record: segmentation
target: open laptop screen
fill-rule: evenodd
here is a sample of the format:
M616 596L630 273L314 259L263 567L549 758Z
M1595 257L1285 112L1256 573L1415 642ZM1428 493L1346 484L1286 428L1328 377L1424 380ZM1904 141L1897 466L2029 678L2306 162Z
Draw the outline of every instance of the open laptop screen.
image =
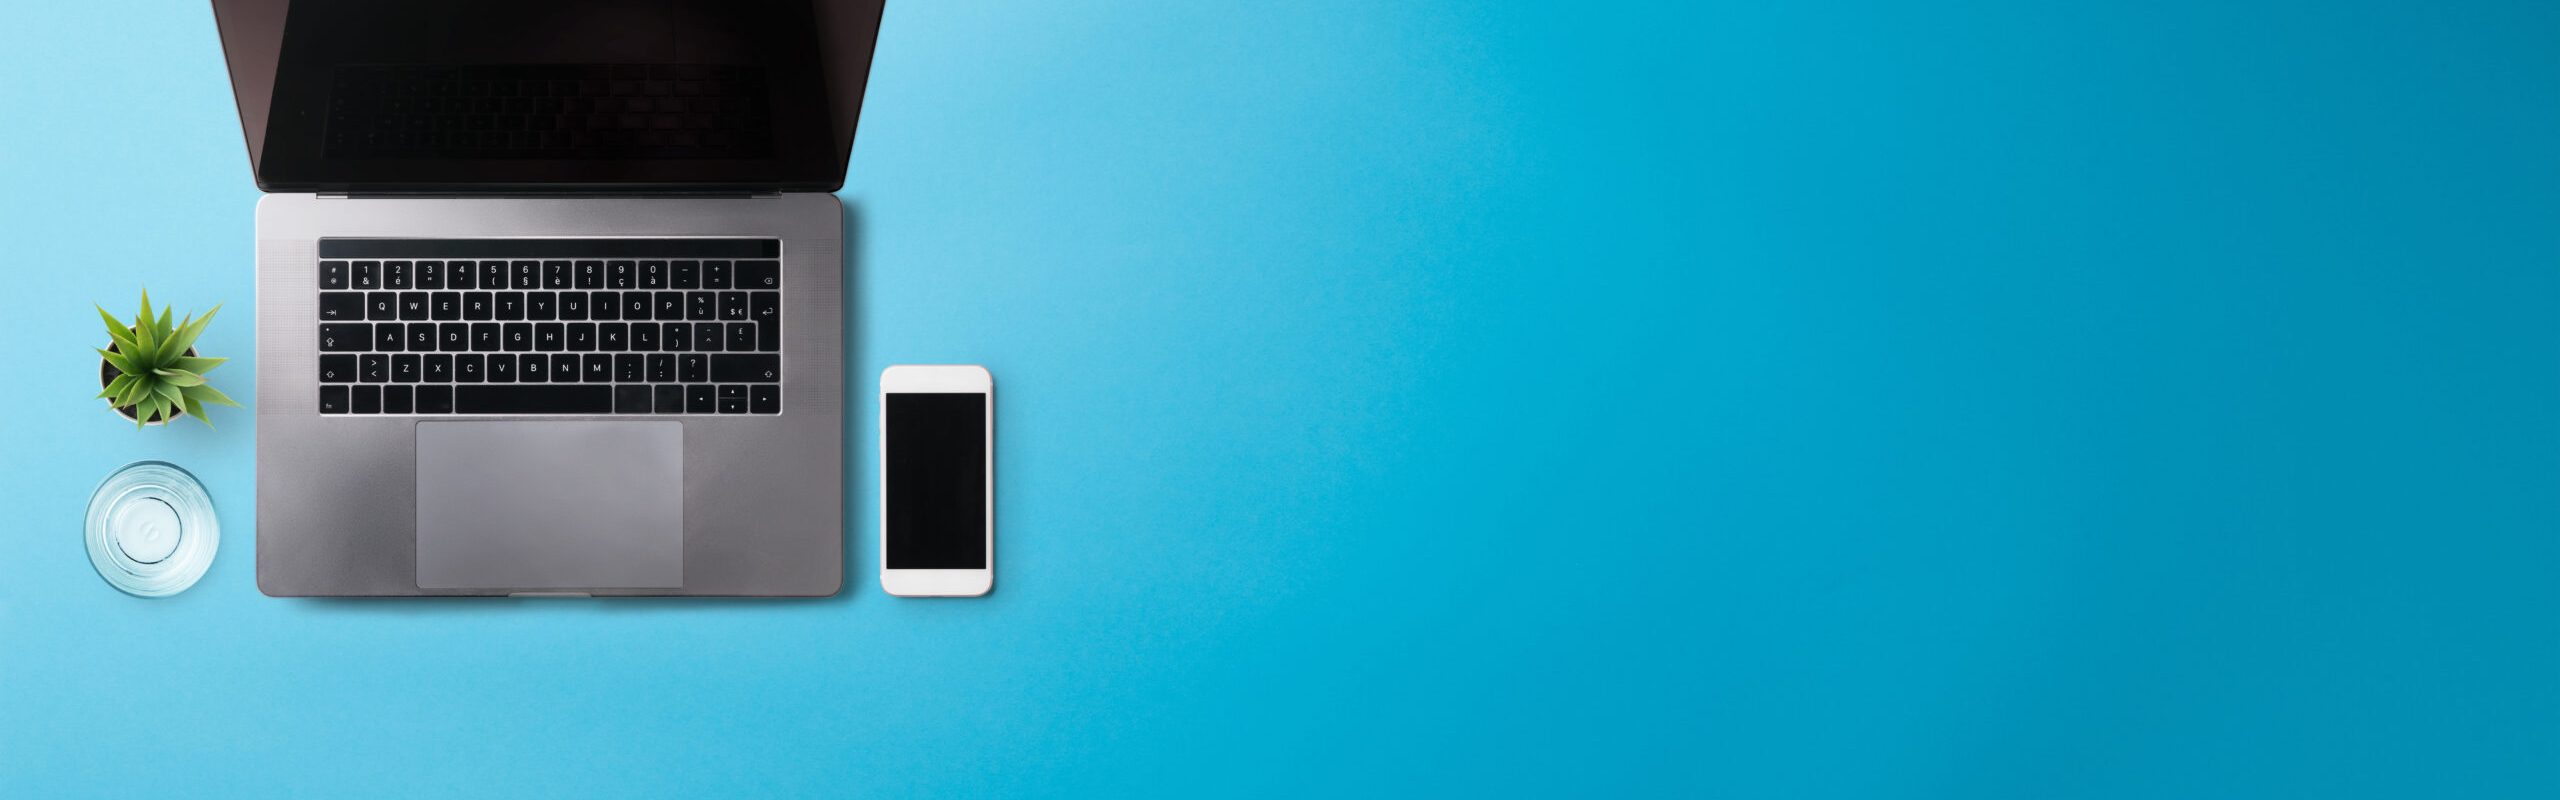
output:
M879 0L214 0L258 184L267 191L363 191L834 190L841 186L879 23Z

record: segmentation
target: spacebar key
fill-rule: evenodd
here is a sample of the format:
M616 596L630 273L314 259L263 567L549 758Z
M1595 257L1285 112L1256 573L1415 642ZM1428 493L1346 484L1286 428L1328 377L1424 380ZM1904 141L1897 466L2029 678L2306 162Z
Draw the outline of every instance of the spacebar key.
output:
M454 412L462 414L609 414L613 412L612 387L604 384L582 385L466 385L455 385Z

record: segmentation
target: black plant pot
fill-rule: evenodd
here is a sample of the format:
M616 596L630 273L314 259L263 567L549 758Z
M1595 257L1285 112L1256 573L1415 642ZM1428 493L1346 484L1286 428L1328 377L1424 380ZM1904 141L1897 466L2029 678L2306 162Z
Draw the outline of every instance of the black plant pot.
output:
M113 379L121 374L114 366L102 358L100 363L101 379L101 389L105 388ZM183 409L172 408L148 421L144 424L162 424L185 414ZM114 406L113 399L107 399L107 404L119 414L129 420L137 419L134 409ZM193 357L198 353L193 347L185 352L185 356ZM111 343L107 349L111 352L121 352L120 348Z

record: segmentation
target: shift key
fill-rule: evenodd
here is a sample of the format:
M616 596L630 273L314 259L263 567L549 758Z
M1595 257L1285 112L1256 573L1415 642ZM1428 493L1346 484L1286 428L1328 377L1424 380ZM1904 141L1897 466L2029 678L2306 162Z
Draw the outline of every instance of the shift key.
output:
M780 356L776 354L711 354L711 381L715 383L771 383L779 381L779 366Z

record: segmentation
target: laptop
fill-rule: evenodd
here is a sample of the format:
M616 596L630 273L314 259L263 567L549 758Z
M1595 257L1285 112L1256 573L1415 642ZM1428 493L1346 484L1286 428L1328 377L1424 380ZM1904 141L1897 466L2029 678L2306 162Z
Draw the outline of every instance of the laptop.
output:
M842 185L881 17L880 0L366 0L212 0L258 187L265 193L256 210L256 582L270 596L830 596L844 573L843 213L832 193Z

